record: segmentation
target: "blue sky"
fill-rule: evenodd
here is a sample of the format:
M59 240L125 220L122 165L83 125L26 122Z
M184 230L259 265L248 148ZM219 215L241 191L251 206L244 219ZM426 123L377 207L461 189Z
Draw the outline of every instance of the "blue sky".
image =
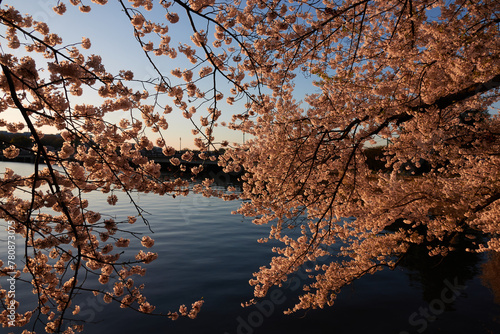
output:
M55 13L52 9L55 1L51 0L4 0L1 5L12 5L22 13L29 13L35 20L44 21L49 25L51 32L58 34L63 40L63 45L79 43L82 37L90 38L92 45L88 53L100 55L107 70L115 75L121 70L132 70L135 74L134 78L147 80L158 76L148 61L143 51L133 36L133 28L118 2L111 1L103 7L90 2L92 9L90 13L81 13L78 8L68 4L66 13L62 16ZM182 138L182 147L194 148L191 122L183 117L181 111L177 109L171 103L175 110L166 118L170 128L162 133L167 140L167 144L178 149L180 138ZM181 19L176 25L170 25L171 46L177 46L180 42L190 44L189 35L192 30L187 21L182 19L180 8L178 8ZM170 71L178 66L182 70L193 66L180 55L175 59L171 59L165 56L159 57L151 56L164 75L170 76ZM242 134L219 126L215 130L216 139L225 140L242 143ZM242 104L229 106L224 103L221 107L223 115L220 120L228 122L231 114L244 109ZM144 12L145 15L152 15L160 21L166 21L163 8L156 6L152 13ZM73 101L100 104L94 94L84 94L82 98ZM193 118L197 122L206 109L202 108ZM116 113L107 119L111 121L117 121L122 117ZM221 87L229 87L223 79L216 84ZM38 67L43 66L41 56L37 61ZM1 115L7 119L11 116ZM163 104L169 102L164 99Z
M133 28L118 1L109 1L107 5L101 6L87 1L92 8L91 13L81 13L78 8L68 4L66 13L62 16L55 13L52 8L57 1L53 0L3 0L1 5L14 5L20 12L31 14L34 19L48 23L51 31L63 38L63 45L79 43L82 37L90 38L92 46L88 53L94 53L101 56L104 64L109 72L116 74L121 70L133 70L136 79L144 80L155 78L157 74L149 63L142 49L133 36ZM182 112L174 107L172 103L165 97L161 104L169 103L175 110L167 118L169 129L163 132L168 144L178 149L180 138L182 138L182 148L187 147L193 148L192 124L182 116ZM178 12L181 18L177 24L169 24L171 41L170 46L176 46L180 43L192 44L189 39L192 29L187 19L182 14L183 9L178 6L171 9ZM175 59L171 59L165 56L157 57L151 54L151 56L164 75L171 77L170 71L178 66L182 70L193 66L180 55ZM296 79L297 94L296 99L300 101L305 93L311 93L316 89L311 84L315 77L306 78L300 73ZM226 139L231 143L236 142L241 143L243 139L242 134L219 126L215 130L216 141ZM222 111L221 121L228 122L232 114L244 111L243 102L230 106L219 101L218 106ZM148 17L155 18L157 22L165 22L165 10L156 4L152 12L141 11ZM99 98L92 94L84 94L83 98L74 98L77 103L100 104ZM227 84L227 80L219 76L218 87L224 87L223 92L231 87ZM121 117L120 113L114 113L107 120L118 122ZM207 115L203 107L193 118L198 123L200 115ZM427 14L434 18L438 17L439 9L434 9ZM206 86L200 85L200 89L209 88L212 80L210 76ZM3 113L2 117L7 118L20 117L17 115L7 116ZM39 67L43 66L41 56L37 61ZM204 28L201 21L198 28Z

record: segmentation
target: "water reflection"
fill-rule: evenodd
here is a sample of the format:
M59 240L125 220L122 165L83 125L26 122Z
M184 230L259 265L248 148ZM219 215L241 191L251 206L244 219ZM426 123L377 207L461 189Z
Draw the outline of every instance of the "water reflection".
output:
M210 170L204 171L198 174L194 179L190 173L185 173L171 172L162 170L161 176L165 180L170 180L174 179L179 178L190 181L191 185L197 184L201 183L204 179L208 178L214 180L213 186L218 188L225 189L229 186L235 187L238 192L241 190L241 182L239 174L231 173L225 173L220 170Z
M495 253L487 254L487 261L481 265L482 270L481 279L482 283L492 291L494 298L495 303L500 304L500 253Z
M422 289L422 299L428 303L440 297L444 286L444 282L453 280L457 284L462 286L467 285L467 282L473 279L480 271L479 263L482 259L481 254L473 253L465 251L465 247L460 247L455 251L451 252L446 256L429 256L426 245L412 245L410 249L400 265L408 270L407 273L411 283ZM445 306L451 310L453 303L449 303Z

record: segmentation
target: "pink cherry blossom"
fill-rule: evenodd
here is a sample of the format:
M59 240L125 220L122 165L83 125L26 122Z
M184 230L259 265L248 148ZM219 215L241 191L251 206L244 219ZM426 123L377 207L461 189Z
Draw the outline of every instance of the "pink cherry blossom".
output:
M32 175L21 176L7 168L0 179L0 218L25 241L26 259L15 275L25 275L35 288L39 302L23 314L16 311L16 326L25 326L36 312L48 332L82 330L63 315L80 310L71 304L76 292L86 291L85 282L75 280L84 270L102 285L88 292L144 313L156 312L132 277L146 274L145 265L157 259L158 253L140 251L132 255L125 248L139 244L149 249L155 243L147 234L140 239L127 223L148 222L140 205L132 200L127 218L120 222L109 212L96 212L83 195L91 191L104 193L110 206L118 204L118 192L140 192L174 196L196 192L224 200L243 199L238 214L253 218L253 224L269 225L269 235L259 242L279 242L269 265L260 267L250 281L256 298L262 298L307 263L322 259L334 259L313 268L298 300L286 313L332 305L339 291L356 280L384 268L395 268L411 246L425 246L431 256L444 256L456 249L455 239L479 234L467 252L500 252L500 173L498 154L500 150L500 118L494 110L500 97L499 1L468 1L343 1L316 3L305 1L247 2L119 0L120 13L130 23L137 50L145 54L145 64L111 73L86 36L67 42L43 23L9 5L0 9L2 52L0 56L0 112L18 113L15 122L2 115L0 126L10 133L30 132L26 144L10 143L1 147L4 158L13 159L25 151L38 159ZM192 186L181 178L162 178L159 165L147 153L160 146L175 172L190 172L194 178L205 166L191 166L195 152L187 151L179 159L173 146L178 140L170 134L177 117L193 126L186 130L203 161L216 161L225 172L240 173L241 192L215 190L211 178ZM107 0L93 0L89 5L77 0L60 0L46 8L60 15L71 15L67 4L87 13L96 5L107 5ZM181 316L195 318L204 302L200 300L175 312L162 313L174 320ZM43 133L60 133L63 142L57 150L49 150L42 141ZM215 130L218 125L246 136L239 144ZM0 289L3 305L7 305L6 289ZM182 21L189 30L171 28ZM225 152L217 158L211 153L223 147ZM6 316L0 316L3 327L10 325ZM144 78L145 67L155 69ZM96 100L85 95L95 91ZM9 269L4 261L1 270Z

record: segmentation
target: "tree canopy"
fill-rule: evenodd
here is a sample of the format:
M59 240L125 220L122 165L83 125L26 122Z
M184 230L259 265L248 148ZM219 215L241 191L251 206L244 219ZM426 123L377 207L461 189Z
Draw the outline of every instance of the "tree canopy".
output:
M134 212L125 223L103 218L89 207L84 195L92 191L109 193L108 204L115 205L117 198L113 191L151 192L167 196L184 195L191 191L228 199L244 199L238 212L270 227L269 238L282 242L270 264L257 271L250 282L255 288L255 302L276 285L281 285L306 262L315 264L298 303L289 312L332 305L339 290L357 279L385 268L395 268L412 246L426 247L430 256L444 256L458 247L457 239L468 239L467 252L500 251L500 120L494 104L499 100L500 72L500 3L495 0L470 1L410 0L267 1L161 0L118 0L121 12L130 21L137 45L144 53L144 63L154 67L155 77L143 80L135 78L133 67L111 74L82 30L82 41L63 41L48 25L16 10L16 5L1 7L0 112L18 115L0 119L0 126L13 133L27 129L32 136L28 148L14 142L3 150L4 157L14 158L22 148L32 151L36 158L33 175L23 177L8 169L3 173L0 194L0 218L7 222L8 231L23 236L27 248L23 269L1 261L3 275L30 278L39 302L27 313L11 312L10 304L19 305L4 287L0 293L4 310L0 315L3 326L27 324L35 315L48 332L79 331L83 325L64 320L80 308L70 303L75 293L87 291L84 282L78 279L83 271L98 273L99 282L115 281L113 290L93 289L106 300L147 313L155 311L130 277L146 273L140 264L152 262L158 254L141 250L133 261L121 260L121 252L114 249L139 241L147 249L155 242L149 237L115 238L116 230L143 218L141 208L132 201ZM157 146L182 171L196 153L186 151L180 159L174 156L176 144L168 139L168 121L181 115L191 121L198 160L215 159L208 152L225 149L218 159L225 172L241 172L242 193L213 190L210 178L190 189L187 179L160 177L160 166L140 152ZM92 18L92 7L107 4L107 0L59 0L52 9L62 16L73 5ZM214 136L217 125L247 134L247 141L239 144ZM58 132L65 142L54 153L43 146L43 135ZM167 314L174 319L180 316L195 317L202 305L201 301ZM374 167L372 146L384 144L375 155L381 162ZM204 164L189 168L194 176L203 170ZM174 46L172 39L182 34L185 41ZM189 25L190 30L175 28L181 24ZM18 195L29 188L29 198Z

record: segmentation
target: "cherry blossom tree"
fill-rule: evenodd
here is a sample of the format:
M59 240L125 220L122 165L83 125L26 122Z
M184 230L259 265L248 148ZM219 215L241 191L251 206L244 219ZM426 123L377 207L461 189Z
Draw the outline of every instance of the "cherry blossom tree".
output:
M19 113L21 122L1 121L11 133L28 128L34 144L29 148L36 156L34 174L24 178L7 169L2 180L0 214L12 230L26 238L25 268L2 267L5 274L22 269L30 278L39 301L32 311L15 315L15 326L24 325L34 316L51 332L81 330L65 316L79 307L71 304L73 295L86 289L78 279L83 271L95 273L101 283L114 279L114 291L93 290L105 298L146 313L154 310L128 276L145 273L140 264L154 260L157 254L141 251L133 261L123 261L113 247L126 247L138 237L132 234L131 239L114 237L117 230L127 231L122 223L103 218L89 207L82 194L92 191L109 192L108 204L116 204L115 191L152 192L163 195L181 195L189 192L187 180L160 178L160 167L141 153L141 149L162 148L165 156L173 156L176 150L167 144L168 119L175 108L191 121L200 159L209 159L208 151L226 147L218 163L227 172L242 172L243 191L238 195L212 190L210 178L192 188L203 195L245 199L238 212L270 227L269 238L282 242L270 264L254 274L255 297L249 304L265 296L271 287L284 284L296 270L309 263L315 264L298 303L289 312L332 305L339 290L359 278L385 268L395 268L412 246L426 247L430 255L440 257L458 248L460 239L468 239L468 252L499 252L500 183L500 120L495 108L500 87L500 5L498 1L362 0L216 2L211 0L172 1L118 0L130 21L138 44L158 78L139 82L130 68L115 75L107 72L99 56L85 54L92 42L84 37L80 43L67 45L42 22L38 22L11 7L1 8L0 17L5 30L2 47L0 87L2 112L12 108ZM61 132L65 141L59 152L50 152L40 143L47 126ZM71 4L92 15L92 5L106 5L107 0L81 1L56 1L54 10L63 16ZM246 143L229 145L227 139L213 136L216 125L249 134ZM172 32L180 21L192 27L185 44L171 45ZM379 157L386 168L370 168L366 149L384 140ZM191 68L172 67L170 73L162 73L157 63L179 59L190 61ZM92 105L73 102L89 90L97 91L103 104ZM202 305L200 300L189 311L184 307L168 314L172 319L184 314L194 318ZM10 299L4 288L2 323L8 326ZM184 171L192 152L170 161ZM13 145L4 150L4 156L14 158L21 148ZM124 118L118 123L109 121L108 114L121 112ZM312 83L314 92L303 97L303 82ZM129 217L129 223L142 216L140 206L133 205L137 215ZM140 240L145 247L151 247L153 240L146 236ZM202 164L191 169L194 175L204 169ZM233 116L228 124L220 120L222 115ZM414 172L424 162L428 168ZM27 189L27 199L17 194ZM226 92L222 81L231 83ZM47 168L37 168L42 160Z

